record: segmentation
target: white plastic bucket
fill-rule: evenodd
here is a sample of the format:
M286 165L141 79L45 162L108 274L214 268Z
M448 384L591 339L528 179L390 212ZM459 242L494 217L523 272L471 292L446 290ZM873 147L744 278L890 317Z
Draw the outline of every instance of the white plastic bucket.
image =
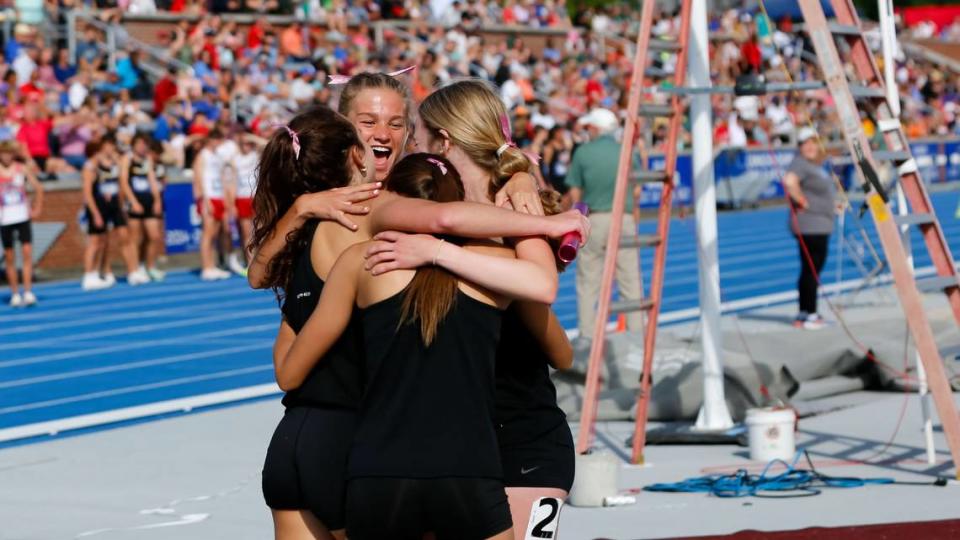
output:
M748 428L749 450L751 460L764 462L768 462L775 459L780 459L788 462L793 459L796 450L794 433L796 418L795 412L791 409L760 408L760 409L748 409L745 422Z
M615 456L607 452L597 452L576 456L575 479L569 495L569 504L574 506L591 507L599 507L604 505L604 499L618 494L618 473L620 462Z

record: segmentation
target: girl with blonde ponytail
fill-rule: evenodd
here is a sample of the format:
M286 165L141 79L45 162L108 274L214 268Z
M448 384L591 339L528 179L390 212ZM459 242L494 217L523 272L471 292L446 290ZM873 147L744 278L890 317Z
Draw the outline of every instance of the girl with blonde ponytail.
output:
M548 305L529 302L515 302L504 316L496 367L496 405L495 417L500 455L513 522L522 537L534 501L541 497L565 498L572 484L574 472L574 453L572 437L563 412L556 404L556 391L549 377L549 367L566 370L572 364L573 352L564 330ZM443 155L458 169L465 189L465 200L511 207L519 213L554 214L560 211L560 194L548 189L532 196L502 188L531 170L535 164L511 142L506 110L498 95L487 83L477 80L462 80L441 88L426 98L420 106L415 135L418 151ZM368 251L367 267L376 273L402 268L407 269L431 263L431 248L435 249L435 241L430 237L382 232ZM553 256L554 251L543 238L511 239L518 256L554 271L562 266ZM461 249L456 255L458 276L485 285L484 268L475 255Z

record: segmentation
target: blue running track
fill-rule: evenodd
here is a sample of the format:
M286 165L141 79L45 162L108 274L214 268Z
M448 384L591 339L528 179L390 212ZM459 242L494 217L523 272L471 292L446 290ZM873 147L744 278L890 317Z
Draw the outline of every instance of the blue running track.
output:
M8 290L0 292L0 417L0 431L15 427L273 383L271 348L280 314L271 292L250 290L240 277L216 283L202 283L195 272L172 272L164 282L132 288L121 282L110 290L84 293L76 281L42 284L35 288L41 304L35 308L15 310L7 306ZM794 290L799 266L796 245L786 230L787 211L782 208L723 213L719 215L721 279L723 302L747 299ZM675 219L671 228L663 311L667 313L697 307L697 267L693 218ZM932 195L954 253L960 253L960 223L954 217L958 194L952 192ZM576 327L575 268L563 274L556 309L566 328ZM836 234L822 280L828 284L836 281ZM917 234L913 236L918 268L931 264ZM852 260L844 258L843 279L861 277ZM641 262L646 280L649 276L652 251L645 250ZM848 213L847 235L855 234L854 217ZM875 242L873 227L868 217L863 223ZM642 223L641 231L653 231L653 223Z

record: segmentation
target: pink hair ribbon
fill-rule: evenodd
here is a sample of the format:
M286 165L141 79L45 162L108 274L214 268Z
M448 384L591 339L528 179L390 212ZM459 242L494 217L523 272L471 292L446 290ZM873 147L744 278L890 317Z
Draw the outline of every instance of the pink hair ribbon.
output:
M512 139L512 128L511 130L509 119L506 114L501 114L500 119L500 123L501 131L506 142L497 149L496 154L499 159L508 148L518 148L516 144ZM521 152L535 165L539 165L540 158L532 152L526 151Z
M340 85L349 83L353 76L338 74L328 75L328 84L333 85ZM413 65L399 70L387 73L388 76L395 77L412 71L416 69L417 65Z
M446 175L448 171L446 167L440 160L433 158L427 158L426 161L432 164L436 165L442 174Z
M273 127L281 128L285 129L288 135L290 136L295 157L298 161L299 158L301 147L298 135L296 131L295 131L286 124L273 124Z

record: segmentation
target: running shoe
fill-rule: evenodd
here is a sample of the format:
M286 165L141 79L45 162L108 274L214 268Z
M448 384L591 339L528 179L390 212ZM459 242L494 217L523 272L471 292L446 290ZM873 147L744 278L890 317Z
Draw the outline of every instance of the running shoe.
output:
M107 287L111 287L115 285L117 281L115 275L111 272L104 275L103 280L107 283Z
M233 252L228 258L228 266L231 271L241 276L246 277L247 275L247 268L243 264L238 254Z
M819 330L825 327L826 323L822 317L818 314L814 313L807 316L807 317L803 323L803 328L807 330Z
M140 268L135 271L127 275L127 280L128 284L132 286L136 286L149 283L151 281L149 276L143 268Z
M24 306L29 307L37 305L37 299L35 295L30 291L26 291L23 295L23 300Z
M794 327L800 329L804 328L804 324L809 316L809 314L801 311L795 318L792 323Z
M81 284L83 291L89 291L100 290L108 288L112 286L112 284L106 280L102 278L95 272L84 274Z
M162 281L165 279L166 273L156 268L147 268L146 271L150 278L154 281Z
M9 303L10 307L16 308L23 307L24 303L23 297L18 293L14 293L11 298Z
M228 279L231 275L230 273L216 267L212 268L204 269L201 273L201 279L204 281L215 281L219 280Z

